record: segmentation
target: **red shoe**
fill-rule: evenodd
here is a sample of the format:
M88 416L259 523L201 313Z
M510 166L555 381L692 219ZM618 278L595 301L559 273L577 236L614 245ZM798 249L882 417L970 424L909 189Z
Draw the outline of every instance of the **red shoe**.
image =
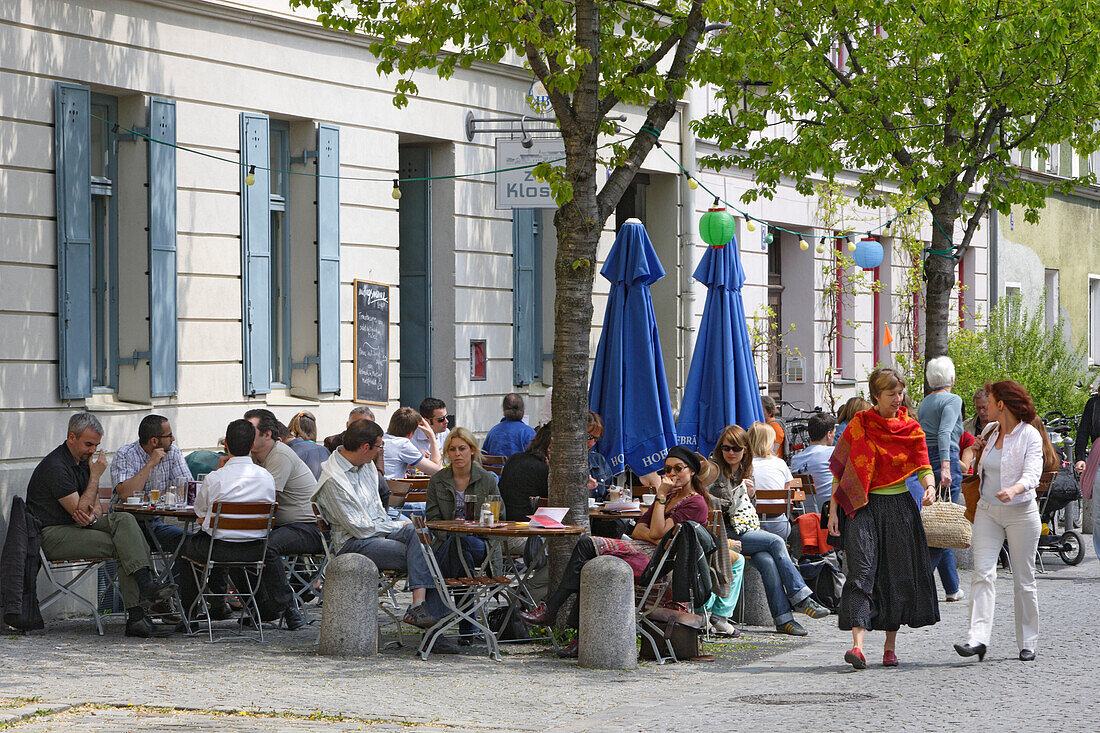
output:
M561 658L577 658L579 655L579 637L575 637L570 643L569 645L558 650L557 656Z
M549 619L549 614L548 609L545 603L541 603L529 611L522 611L517 614L523 621L529 624L541 625L546 623Z
M853 648L846 652L844 656L845 661L853 666L856 670L861 670L866 668L866 660L862 651L858 648Z
M898 658L893 650L885 650L883 656L882 665L885 667L897 667L899 663Z

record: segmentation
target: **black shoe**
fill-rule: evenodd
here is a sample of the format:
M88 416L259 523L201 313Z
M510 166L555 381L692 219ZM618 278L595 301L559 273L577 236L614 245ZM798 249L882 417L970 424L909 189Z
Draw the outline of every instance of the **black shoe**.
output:
M1019 654L1019 661L1034 661L1036 658L1036 654L1033 650L1027 649L1022 649Z
M139 619L127 621L125 632L126 637L146 638L167 636L173 633L173 629L162 627L156 628L148 617L143 617Z
M165 579L161 581L150 583L143 588L140 593L140 603L147 608L151 608L160 603L170 603L176 594L178 587L171 579Z
M459 654L460 650L456 645L446 638L440 637L435 642L430 651L430 653L437 654Z
M987 650L986 644L969 645L971 644L953 644L954 648L959 655L965 657L978 656L979 661L983 661Z
M292 606L285 610L282 616L282 621L285 623L287 630L294 631L303 627L306 623L300 611L296 607Z
M221 621L229 619L232 616L233 612L229 605L224 603L219 606L210 607L209 612L211 620L217 621Z

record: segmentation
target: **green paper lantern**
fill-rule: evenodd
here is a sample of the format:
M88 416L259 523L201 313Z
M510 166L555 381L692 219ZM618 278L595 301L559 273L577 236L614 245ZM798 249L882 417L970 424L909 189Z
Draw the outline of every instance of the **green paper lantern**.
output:
M699 225L699 233L704 242L713 247L723 247L734 238L736 230L736 220L725 209L716 207L708 210L701 218Z

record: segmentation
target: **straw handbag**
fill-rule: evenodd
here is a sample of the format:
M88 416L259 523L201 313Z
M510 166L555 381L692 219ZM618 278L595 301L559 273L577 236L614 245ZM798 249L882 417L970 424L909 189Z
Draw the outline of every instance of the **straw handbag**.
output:
M965 517L965 507L948 500L938 499L920 512L928 547L952 549L965 549L971 546L971 524Z

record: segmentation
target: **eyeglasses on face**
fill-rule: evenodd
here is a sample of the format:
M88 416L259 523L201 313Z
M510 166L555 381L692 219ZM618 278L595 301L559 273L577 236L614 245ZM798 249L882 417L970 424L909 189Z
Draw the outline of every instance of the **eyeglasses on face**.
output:
M673 466L665 465L665 473L679 474L689 467L685 464L678 464L680 465Z
M727 452L740 452L744 450L744 446L736 445L722 444L720 447L722 451Z
M600 438L601 437L590 434L587 435L587 440L595 442L599 442Z
M448 417L444 416L442 417L438 417L432 418L432 422L439 424L443 424L447 422L447 418Z

